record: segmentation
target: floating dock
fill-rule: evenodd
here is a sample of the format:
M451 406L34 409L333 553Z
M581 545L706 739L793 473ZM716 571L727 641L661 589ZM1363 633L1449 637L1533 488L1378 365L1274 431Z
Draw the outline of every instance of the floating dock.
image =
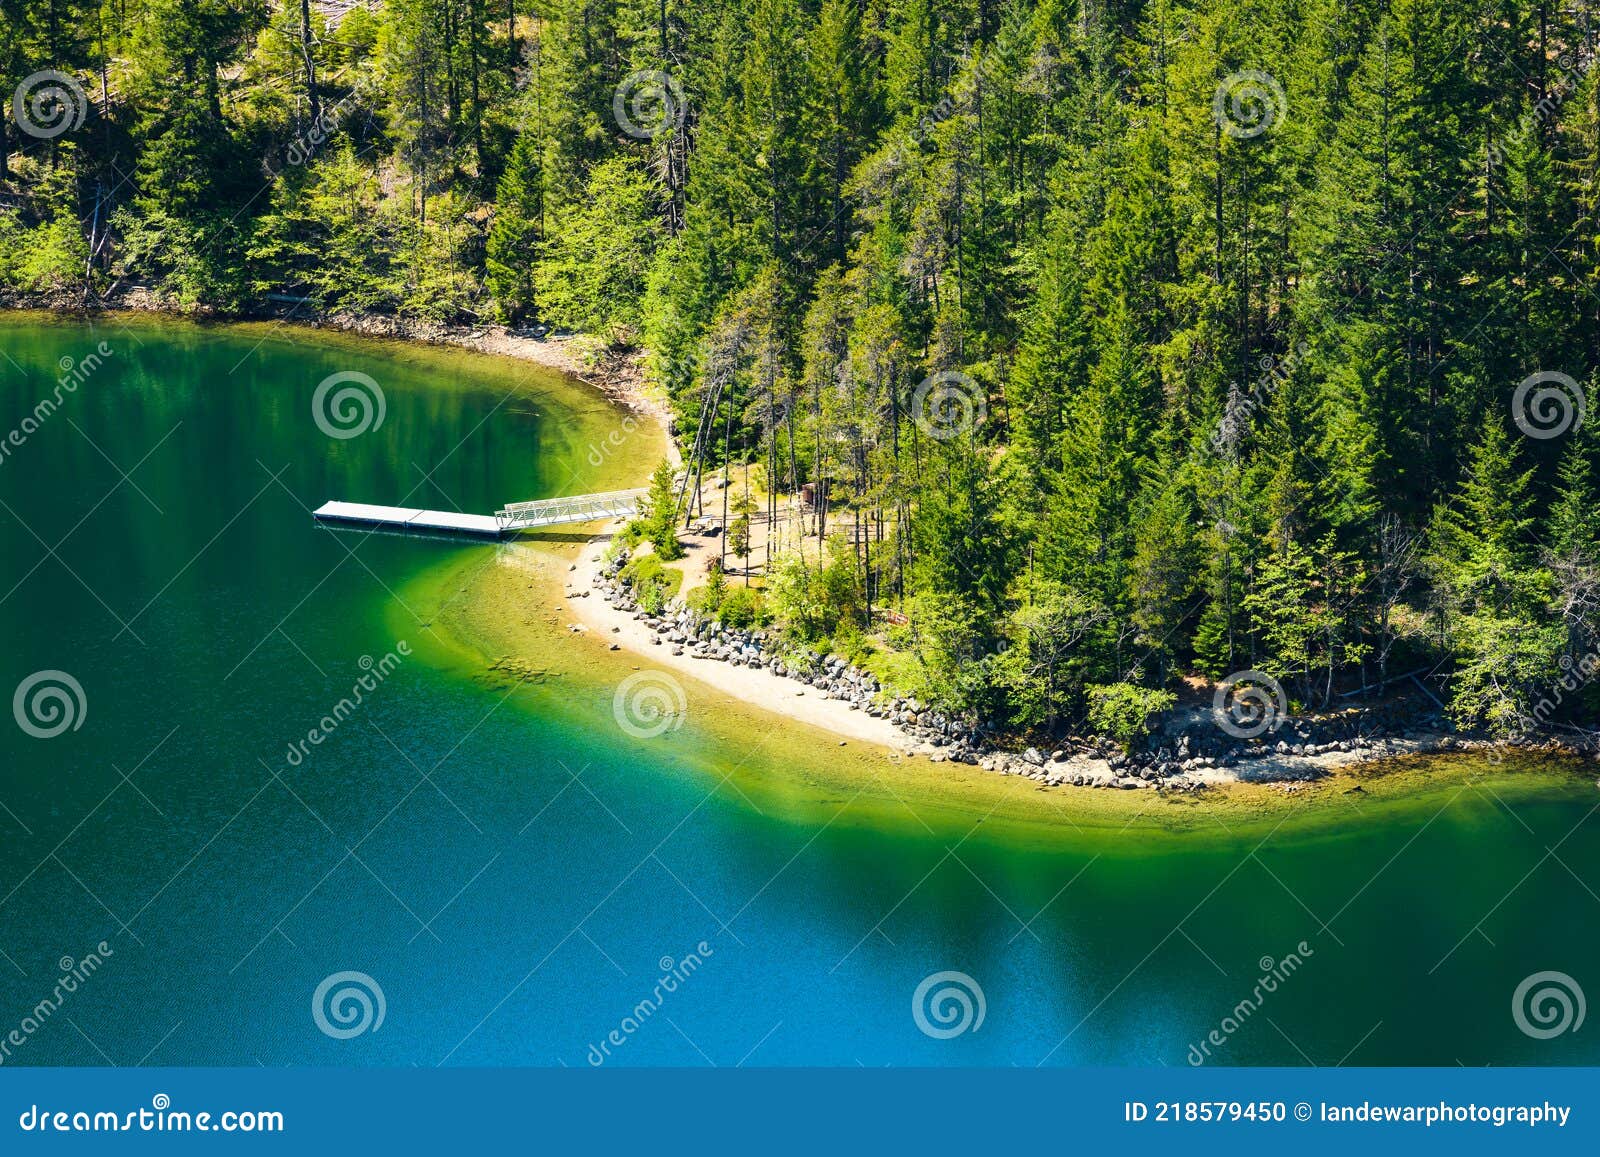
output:
M449 534L498 539L502 537L503 529L500 520L492 516L331 501L313 512L313 518L322 523L367 527L402 533Z
M460 535L497 539L513 533L557 525L605 521L636 516L645 493L642 489L581 495L506 505L493 516L331 501L312 513L318 522L400 533Z

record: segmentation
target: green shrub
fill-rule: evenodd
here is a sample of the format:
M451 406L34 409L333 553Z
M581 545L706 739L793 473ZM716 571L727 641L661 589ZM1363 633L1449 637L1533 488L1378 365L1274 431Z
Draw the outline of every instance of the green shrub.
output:
M659 613L670 599L676 595L681 588L683 576L681 572L664 567L659 557L653 554L634 556L622 569L619 577L632 588L641 608L651 614Z
M771 619L761 592L755 589L741 586L729 589L723 597L718 612L719 619L726 626L742 629L763 626Z
M1149 736L1154 716L1172 707L1177 697L1171 692L1147 688L1124 682L1111 684L1095 684L1088 687L1089 720L1094 730L1119 742L1127 752Z
M648 614L659 614L664 608L668 598L665 587L660 582L650 582L637 587L637 595L639 606Z
M866 636L852 625L844 625L835 633L831 650L855 666L864 667L875 650Z
M619 578L633 585L642 579L649 579L659 576L664 569L659 557L652 554L636 554L625 564L619 573Z
M888 646L873 649L861 666L877 679L884 688L896 694L914 695L926 699L931 698L923 664L910 646L899 646L893 642L894 629L890 629Z
M853 556L842 548L827 565L820 567L797 554L784 557L772 574L768 596L787 632L795 642L805 645L821 644L835 636L842 628L859 631L865 620L860 585Z
M716 613L720 608L728 590L725 573L719 560L712 560L705 586L704 605L707 610Z

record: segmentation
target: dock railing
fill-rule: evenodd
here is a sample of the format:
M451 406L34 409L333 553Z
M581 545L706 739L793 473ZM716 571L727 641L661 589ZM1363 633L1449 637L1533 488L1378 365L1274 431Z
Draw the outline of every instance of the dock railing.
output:
M596 493L528 502L509 504L496 512L494 516L503 532L567 523L580 523L630 517L638 513L640 500L648 493L642 489Z

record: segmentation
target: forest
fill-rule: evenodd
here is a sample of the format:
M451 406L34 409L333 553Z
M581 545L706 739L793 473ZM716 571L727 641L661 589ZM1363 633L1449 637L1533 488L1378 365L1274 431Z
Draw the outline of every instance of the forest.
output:
M290 303L299 317L366 312L452 323L560 326L642 355L673 406L680 442L713 468L731 459L760 478L757 521L803 493L821 551L772 559L761 610L800 646L894 654L919 694L1023 733L1060 733L1108 702L1142 713L1183 681L1262 670L1306 710L1417 670L1431 677L1458 724L1506 735L1596 725L1600 689L1600 538L1593 382L1600 331L1600 76L1590 0L667 0L0 0L0 294L12 302L88 306L139 285L171 308L243 316ZM654 492L657 520L672 522L670 475Z

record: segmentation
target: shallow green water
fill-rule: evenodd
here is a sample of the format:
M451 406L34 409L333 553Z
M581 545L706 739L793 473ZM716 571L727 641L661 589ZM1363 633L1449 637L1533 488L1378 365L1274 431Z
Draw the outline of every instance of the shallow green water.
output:
M520 364L263 329L211 329L144 322L86 326L0 318L0 437L104 340L112 353L0 460L0 691L51 668L70 673L84 689L80 726L50 739L0 727L0 1035L19 1029L0 1059L15 1064L590 1064L611 1032L610 1064L1179 1064L1215 1028L1217 1063L1596 1063L1595 1025L1545 1040L1525 1035L1512 1017L1512 993L1527 975L1553 969L1600 993L1600 795L1587 777L1525 767L1472 780L1441 764L1438 787L1397 804L1356 797L1314 820L1196 821L1179 833L1136 819L1125 828L1058 820L1026 826L927 803L913 790L850 787L851 758L812 733L695 712L681 729L641 742L615 726L612 686L628 667L598 651L551 645L551 678L521 682L485 670L436 633L437 607L477 567L504 561L494 547L328 532L306 512L328 498L490 511L502 501L623 484L619 457L592 453L620 424L590 393ZM345 369L368 373L385 392L384 424L347 441L326 436L312 418L316 383ZM311 1007L320 981L344 970L368 974L385 994L382 1027L345 1040L320 1032ZM912 1013L918 983L940 971L964 972L984 994L982 1025L947 1040L926 1034ZM397 655L379 686L295 760L288 754L363 675L362 659ZM103 940L112 952L42 1020L65 956L79 962ZM1295 972L1256 999L1258 979L1296 952Z

